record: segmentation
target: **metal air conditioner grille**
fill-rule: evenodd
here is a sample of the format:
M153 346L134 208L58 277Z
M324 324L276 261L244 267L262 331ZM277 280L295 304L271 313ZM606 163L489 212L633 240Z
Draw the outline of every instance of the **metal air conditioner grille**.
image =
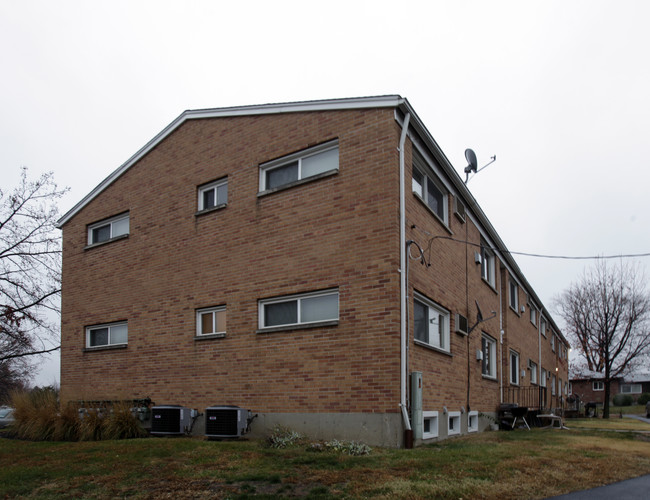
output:
M154 407L152 410L152 424L151 431L152 433L171 434L177 434L182 432L181 421L181 417L182 407Z
M239 418L239 409L206 409L206 435L219 436L238 436L239 434L238 422Z

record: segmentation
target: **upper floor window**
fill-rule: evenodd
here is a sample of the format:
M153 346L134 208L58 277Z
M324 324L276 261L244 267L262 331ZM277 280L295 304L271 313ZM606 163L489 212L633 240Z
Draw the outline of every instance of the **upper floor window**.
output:
M495 255L492 250L483 243L481 245L481 277L486 281L493 287L495 286Z
M510 351L510 383L517 385L519 384L519 354L514 351Z
M482 374L487 377L496 378L496 340L486 334L482 334Z
M129 214L126 213L88 225L88 245L96 244L108 241L129 234Z
M555 336L552 332L550 338L550 343L552 351L555 352Z
M198 211L209 210L216 207L224 205L227 203L228 195L228 188L227 179L223 179L198 187Z
M423 297L418 295L414 301L414 336L415 340L442 350L449 352L450 348L450 317L449 312L441 308Z
M530 312L530 320L533 325L536 325L537 319L537 311L535 307L531 304L529 304Z
M518 284L511 278L509 281L509 304L511 308L515 310L515 312L519 313L518 306L519 305L518 300Z
M338 141L333 141L271 161L260 166L260 192L277 189L324 173L338 171L339 165L339 154Z
M540 321L540 331L542 335L546 337L546 322L544 318L541 318Z
M196 324L197 328L196 333L197 336L212 335L225 335L226 331L226 308L225 306L215 307L196 310Z
M412 173L412 191L420 197L421 199L445 225L448 225L448 193L441 183L430 170L425 167L425 161L419 156L414 154L413 168Z
M337 289L328 291L266 299L259 302L259 325L261 329L265 328L314 324L326 321L336 321L339 317L339 294Z
M86 346L90 348L97 347L102 347L127 344L128 338L128 327L127 322L119 322L93 326L86 328Z

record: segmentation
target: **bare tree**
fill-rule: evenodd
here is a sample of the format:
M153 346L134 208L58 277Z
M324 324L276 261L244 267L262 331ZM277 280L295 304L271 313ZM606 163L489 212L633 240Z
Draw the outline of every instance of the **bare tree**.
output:
M55 226L58 214L56 202L67 190L58 188L53 179L53 173L48 173L33 181L28 179L27 169L23 168L18 186L11 192L0 191L0 375L0 381L6 385L18 377L25 377L31 372L27 357L46 353L59 349L60 293L61 246L59 233Z
M566 332L578 352L579 358L573 366L582 371L601 374L605 387L604 418L609 418L609 406L611 381L634 369L650 351L650 295L647 290L645 276L638 264L620 262L615 265L604 260L598 260L593 268L585 270L582 276L556 299L556 307L566 326Z

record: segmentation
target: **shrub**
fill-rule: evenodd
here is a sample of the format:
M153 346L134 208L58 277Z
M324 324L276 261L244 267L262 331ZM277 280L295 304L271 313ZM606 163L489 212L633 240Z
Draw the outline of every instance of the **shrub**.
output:
M625 394L618 394L614 396L613 401L614 406L630 406L633 404L633 400L632 396Z
M277 425L274 429L268 439L269 446L273 448L284 448L298 444L304 439L303 435L286 427Z
M363 443L359 443L352 441L343 441L333 440L325 443L326 448L337 452L355 456L368 455L372 450L369 446Z
M103 419L102 434L102 439L127 439L147 436L147 432L141 427L138 419L133 414L129 405L125 403L119 403L114 405L111 412Z
M637 404L642 405L646 405L650 399L650 393L643 393L638 397L637 402Z
M57 393L53 390L47 389L40 389L28 392L17 392L12 394L11 403L14 409L14 420L13 431L16 436L23 439L34 440L51 440L55 432L57 414L59 409Z
M79 430L79 440L84 441L94 441L102 439L102 433L103 413L97 409L92 409L88 410L85 410L79 415L80 419Z

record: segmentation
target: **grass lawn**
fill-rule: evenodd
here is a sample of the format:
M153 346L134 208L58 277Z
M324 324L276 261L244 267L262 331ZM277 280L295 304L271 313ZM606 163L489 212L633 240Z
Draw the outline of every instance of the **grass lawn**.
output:
M618 416L613 416L608 419L596 418L565 419L565 425L571 429L575 429L579 428L586 429L626 430L631 431L638 430L650 432L650 426L648 423L632 418L620 418Z
M206 498L387 498L542 498L650 473L650 436L632 432L621 433L590 430L563 431L548 429L533 429L532 431L488 432L453 439L411 450L374 449L369 455L354 457L331 451L308 451L306 445L274 450L259 441L216 442L193 438L156 438L95 442L34 442L0 439L0 496L27 498Z

